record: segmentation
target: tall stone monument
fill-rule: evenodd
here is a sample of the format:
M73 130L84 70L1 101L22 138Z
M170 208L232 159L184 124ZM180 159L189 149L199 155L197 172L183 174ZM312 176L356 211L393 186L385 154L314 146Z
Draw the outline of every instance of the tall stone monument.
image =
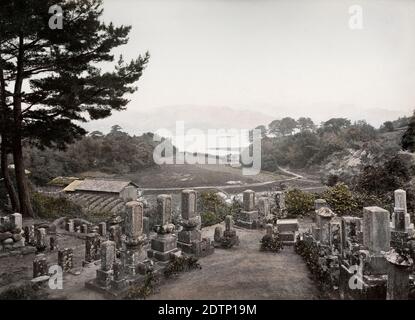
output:
M255 208L255 192L251 190L245 190L243 193L243 209L240 214L240 216L236 223L238 226L250 229L255 229L258 227L259 221L258 222L259 218L258 212Z
M202 257L213 253L214 249L213 245L211 243L210 239L206 238L202 238L201 231L197 229L201 222L201 217L197 210L197 195L195 190L183 190L181 195L182 217L181 224L183 228L178 235L178 246L184 253L193 255L197 257Z
M173 234L174 226L171 222L172 208L172 200L170 195L161 194L157 198L157 210L155 220L154 230L157 234L157 236L151 240L151 248L147 252L148 257L156 260L160 262L168 262L172 255L180 255L181 251L177 247L177 236Z

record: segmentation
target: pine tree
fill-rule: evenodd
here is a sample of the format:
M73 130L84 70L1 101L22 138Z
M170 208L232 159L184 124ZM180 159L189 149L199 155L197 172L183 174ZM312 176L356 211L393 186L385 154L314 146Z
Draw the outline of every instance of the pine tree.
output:
M51 7L56 8L56 0L0 0L0 63L3 67L6 91L10 91L11 108L11 117L8 134L12 142L14 165L21 212L26 215L33 216L28 185L23 160L23 140L41 148L48 147L65 148L66 144L86 134L85 130L76 123L109 117L114 110L125 110L128 100L125 96L138 90L134 85L140 78L149 58L148 53L127 63L120 57L113 70L104 72L101 67L114 61L113 49L127 43L130 26L115 27L112 23L106 24L101 21L102 10L102 0L67 0L59 1L63 28L50 28L50 20L60 18L49 13Z

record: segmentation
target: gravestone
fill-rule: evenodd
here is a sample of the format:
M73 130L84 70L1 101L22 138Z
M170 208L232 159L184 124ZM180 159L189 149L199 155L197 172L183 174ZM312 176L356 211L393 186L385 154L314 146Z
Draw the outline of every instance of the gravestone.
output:
M161 262L165 262L169 261L172 255L179 255L181 251L177 249L177 237L171 232L175 229L171 225L171 212L172 208L171 203L171 196L167 195L159 195L157 198L157 207L156 220L155 231L157 232L157 236L151 240L151 248L147 252L148 257L156 260Z
M99 260L100 258L100 246L101 242L100 235L95 233L91 233L86 236L85 245L85 259L83 263L83 266L89 265L89 264Z
M105 287L109 286L113 278L113 265L115 261L116 255L116 245L114 241L108 241L104 241L101 245L100 255L101 259L101 267L96 272L96 280L99 285Z
M71 218L66 224L66 230L69 232L73 232L75 231L75 227L74 222Z
M259 219L258 212L255 208L255 192L251 190L245 190L243 193L243 209L240 214L240 216L236 223L238 226L250 229L255 229L258 227L259 223Z
M47 247L48 243L47 245L46 229L44 228L39 228L35 230L36 248L38 252L40 252L44 251Z
M261 224L264 224L269 219L271 214L269 198L264 196L258 199L258 208L259 220Z
M102 237L106 237L107 233L107 229L106 226L107 228L106 222L102 222L98 224L98 231L100 236Z
M280 239L282 241L283 245L294 245L296 241L298 232L299 230L299 224L298 219L279 219L276 224Z
M332 218L336 216L330 208L322 206L317 210L316 211L316 224L319 231L318 242L319 240L321 244L326 245L330 245L330 223L332 219Z
M22 215L19 213L14 213L10 215L10 222L13 224L13 228L18 230L22 230L22 222L23 224Z
M73 267L73 249L71 248L66 248L58 250L58 264L62 269L63 272L67 272L71 270Z
M36 277L44 276L48 275L48 266L46 258L47 257L43 254L39 254L37 255L36 255L34 260L33 263L33 278L38 278Z
M144 233L143 218L144 213L143 210L144 206L142 202L136 201L131 201L126 204L126 213L124 222L125 238L125 245L120 253L121 257L121 261L122 273L129 276L133 276L145 273L146 267L145 261L146 259L146 254L143 248L146 237ZM121 279L118 279L117 285L119 287Z
M407 211L406 194L404 190L399 189L394 191L394 197L395 201L394 206L394 211L392 215L391 232L391 246L396 248L403 249L409 239L415 235L414 229L414 225L410 222L410 216Z
M182 209L182 219L181 224L183 228L178 235L178 241L177 245L184 253L193 255L197 257L201 257L206 256L212 253L214 249L213 246L208 238L202 238L201 231L197 229L201 222L201 217L197 210L197 196L195 190L183 190L181 196L182 201L181 205Z

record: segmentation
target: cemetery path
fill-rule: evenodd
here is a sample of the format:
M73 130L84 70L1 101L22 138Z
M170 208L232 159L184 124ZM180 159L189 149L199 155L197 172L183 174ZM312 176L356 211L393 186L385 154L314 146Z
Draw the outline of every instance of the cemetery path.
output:
M278 254L262 252L259 251L259 242L264 233L257 230L236 229L240 240L240 245L231 249L216 249L214 254L199 260L203 270L196 270L181 274L176 278L169 280L161 285L157 293L149 297L149 299L202 299L213 300L240 299L244 300L255 299L319 299L319 292L302 258L295 253L292 247L287 247ZM202 233L207 236L213 238L214 225Z

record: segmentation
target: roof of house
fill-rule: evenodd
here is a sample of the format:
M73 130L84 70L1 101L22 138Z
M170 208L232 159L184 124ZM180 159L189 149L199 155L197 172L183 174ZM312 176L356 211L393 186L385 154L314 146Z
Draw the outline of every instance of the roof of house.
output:
M138 185L130 181L119 180L97 179L87 179L83 180L76 180L67 186L63 191L82 191L99 192L118 193L122 191L125 187L130 186L134 186L138 188Z

